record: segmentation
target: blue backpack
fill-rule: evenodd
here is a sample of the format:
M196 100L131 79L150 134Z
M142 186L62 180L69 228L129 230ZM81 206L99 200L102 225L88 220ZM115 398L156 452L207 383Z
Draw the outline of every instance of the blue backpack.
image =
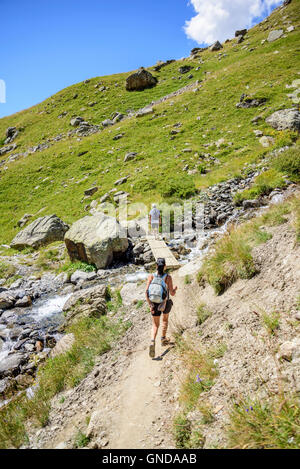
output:
M158 274L154 274L154 277L149 287L148 292L148 296L151 302L153 303L157 303L159 304L163 302L167 296L167 286L165 282L165 278L167 277L167 274L163 275L162 277L157 275Z

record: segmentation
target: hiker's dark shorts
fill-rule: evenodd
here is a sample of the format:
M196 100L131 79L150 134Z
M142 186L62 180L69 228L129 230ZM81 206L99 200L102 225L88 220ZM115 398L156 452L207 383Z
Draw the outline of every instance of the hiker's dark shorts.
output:
M154 308L154 313L151 312L152 316L156 317L160 317L162 313L163 314L169 314L171 310L173 305L173 301L170 299L168 299L166 303L166 307L164 311L158 311L159 304L156 304L152 303L152 304Z

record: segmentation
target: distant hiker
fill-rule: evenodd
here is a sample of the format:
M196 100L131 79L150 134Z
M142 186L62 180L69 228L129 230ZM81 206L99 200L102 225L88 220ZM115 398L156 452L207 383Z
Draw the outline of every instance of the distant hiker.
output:
M159 227L161 223L161 215L159 209L158 210L156 204L152 204L152 208L150 212L149 213L149 220L151 228L151 232L154 233L155 237L158 235L159 231Z
M176 293L178 287L173 287L173 283L172 278L169 274L165 273L166 263L164 258L157 258L157 273L149 275L146 288L146 298L151 310L152 318L152 329L151 342L149 350L149 354L151 358L155 358L155 341L160 323L160 317L163 313L162 334L161 341L162 347L167 345L171 342L166 336L168 325L169 314L171 310L173 303L169 298L169 292L173 297Z

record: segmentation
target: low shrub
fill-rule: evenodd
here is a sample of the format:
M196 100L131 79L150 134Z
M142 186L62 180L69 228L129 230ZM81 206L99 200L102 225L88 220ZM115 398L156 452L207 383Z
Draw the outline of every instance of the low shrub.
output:
M254 401L241 401L234 404L230 414L230 422L227 431L229 439L229 448L236 449L298 449L300 446L300 411L299 400L298 396L286 398L277 396L273 396L267 401L256 400Z
M281 153L276 157L272 163L274 169L281 172L288 176L291 181L296 182L300 182L300 146L298 145L293 147L286 151Z

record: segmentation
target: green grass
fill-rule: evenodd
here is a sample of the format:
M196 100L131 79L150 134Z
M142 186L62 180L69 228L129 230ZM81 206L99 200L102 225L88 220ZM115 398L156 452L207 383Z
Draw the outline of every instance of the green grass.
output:
M109 312L113 312L116 313L120 308L123 304L123 301L121 295L120 290L118 290L112 291L112 290L109 285L108 289L107 298L107 308Z
M206 281L213 286L216 294L221 294L239 278L244 279L248 279L253 277L257 271L251 252L253 246L265 242L270 239L270 235L260 229L258 223L251 221L237 228L233 228L223 237L218 241L213 252L205 258L204 262L201 269L198 274L198 282Z
M114 186L114 182L122 176L131 176L121 188L130 193L131 201L149 203L154 200L158 202L172 198L178 199L188 197L201 189L234 176L243 174L253 163L262 163L270 150L263 148L252 132L255 127L275 138L274 149L291 142L298 137L288 131L276 132L267 125L264 119L277 109L291 106L286 85L298 78L299 60L296 51L299 40L298 29L277 41L261 45L261 40L266 38L269 32L263 30L264 26L258 25L248 31L249 41L254 50L250 53L233 40L226 44L222 51L228 55L218 61L218 54L208 50L200 54L205 64L200 64L200 70L196 71L200 61L188 58L180 62L175 62L157 72L152 71L159 79L158 85L143 92L126 92L125 87L126 73L111 76L91 78L89 83L81 83L68 87L41 103L26 110L0 120L0 138L4 138L6 127L15 126L21 130L15 141L18 145L17 152L21 152L48 139L73 129L69 123L72 116L80 115L91 123L99 124L116 111L125 112L129 109L137 110L149 103L198 79L203 81L197 94L191 91L155 106L155 113L146 117L129 119L78 142L76 136L65 138L57 142L51 141L51 147L41 152L36 152L7 165L8 169L1 168L0 189L0 243L9 243L20 229L15 226L26 210L34 215L32 221L40 215L55 213L69 224L86 215L85 204L98 199ZM266 107L248 109L238 109L234 106L245 91L248 95L267 98ZM297 2L292 2L286 10L295 25L299 22L300 15ZM179 81L178 67L185 64L192 65L193 80L189 80L185 74ZM95 181L100 190L89 198L83 200L83 194ZM278 29L282 23L281 12L275 11L269 21L270 26L276 22ZM130 150L138 153L138 159L124 164L124 156ZM209 153L219 159L219 164L205 161L202 154ZM181 122L180 133L173 139L171 132L177 122ZM251 124L251 119L259 113L263 118L256 127ZM188 175L181 170L188 164L190 170L197 169L196 174ZM108 88L102 93L94 86L100 81ZM214 143L224 137L226 143L218 149ZM123 139L114 142L113 137L124 132ZM57 118L64 111L68 112L67 117ZM183 153L184 148L190 148L192 153ZM91 101L97 102L93 107L88 106Z
M120 320L116 321L103 316L98 319L85 318L75 323L67 330L75 335L75 342L70 351L56 357L48 359L39 369L37 379L39 385L33 398L30 400L23 394L14 399L6 406L0 409L0 448L19 447L26 439L26 422L30 419L31 423L40 426L46 425L48 421L51 398L62 391L76 386L94 367L95 358L111 349L113 344L128 328L129 324Z
M238 279L249 279L254 276L257 271L252 254L252 250L254 246L267 242L273 236L263 226L275 226L287 222L287 215L291 215L296 234L296 241L300 242L300 197L297 195L290 198L281 204L270 207L264 214L236 227L231 227L226 235L217 242L214 250L206 257L200 270L197 276L199 284L207 282L214 288L216 294L221 294Z
M179 399L180 407L180 411L175 417L173 421L173 434L175 442L177 448L202 448L205 441L203 437L203 425L209 425L215 420L209 403L201 396L210 390L213 386L218 373L214 360L221 357L225 351L223 345L205 350L197 344L193 344L179 336L177 342L177 349L183 364L186 374L181 384ZM189 412L195 411L200 412L201 418L192 425L187 416Z
M189 285L191 283L191 279L189 275L185 275L184 282L185 285Z
M283 176L280 172L273 168L264 172L255 178L254 182L251 188L235 194L234 199L236 205L240 205L245 200L250 200L255 199L262 196L270 194L275 188L284 188L285 184Z
M74 448L79 449L87 446L90 440L81 430L79 430L75 438L74 443Z
M8 279L11 277L13 277L16 271L16 269L12 264L0 261L0 278Z
M262 322L267 331L270 335L274 335L276 331L280 326L279 322L280 318L280 314L277 312L273 312L269 313L263 312L262 317Z
M202 305L199 305L196 312L197 316L197 321L198 325L200 325L206 321L212 314L207 308L205 304L200 304Z
M296 183L300 181L300 146L296 144L296 146L278 155L274 160L272 164L275 169L285 174L289 177L291 181L296 182Z
M276 396L273 396L267 401L256 400L252 401L243 401L239 402L234 405L230 414L230 422L227 430L229 441L229 448L242 449L299 449L300 445L300 414L299 397L294 396L287 399Z
M77 261L79 262L69 262L64 265L61 270L68 273L73 273L77 270L80 270L86 272L93 272L97 270L95 266L87 263L85 262Z

